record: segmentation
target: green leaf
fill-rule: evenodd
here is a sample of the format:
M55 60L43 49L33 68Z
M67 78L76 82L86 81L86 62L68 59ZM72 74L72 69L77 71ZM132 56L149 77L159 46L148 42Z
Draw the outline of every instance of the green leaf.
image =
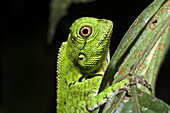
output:
M169 109L170 111L170 106L165 103L161 100L152 95L149 94L144 92L141 92L139 97L138 95L138 97L140 105L141 112L144 113L168 113ZM126 97L126 98L119 106L116 112L116 113L120 112L121 113L126 113L124 112L130 113L130 112L132 113L136 112L135 105L134 107L134 102L132 98ZM130 99L129 101L127 100ZM127 101L129 102L126 102Z
M128 53L130 48L131 48L139 37L137 37L141 31L146 25L149 20L157 11L162 5L164 2L164 0L156 0L145 9L137 18L130 27L129 29L124 36L115 52L112 57L109 65L107 69L101 84L99 91L100 93L106 86L106 84L111 83L114 79L115 76L118 78L122 76L123 75L121 75L116 76L116 73L119 66L122 64L123 60ZM140 22L137 24L135 23Z

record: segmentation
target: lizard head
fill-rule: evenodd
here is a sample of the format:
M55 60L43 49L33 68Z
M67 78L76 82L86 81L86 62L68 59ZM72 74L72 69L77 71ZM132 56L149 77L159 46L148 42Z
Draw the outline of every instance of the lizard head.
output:
M110 43L113 25L113 24L110 20L93 18L91 17L82 17L84 18L77 19L72 25L70 29L71 31L69 35L68 42L69 52L68 52L71 58L73 58L73 62L75 65L75 66L79 67L82 73L87 73L85 74L93 73L99 69L101 65L101 64L105 58L106 54L109 49L109 45Z

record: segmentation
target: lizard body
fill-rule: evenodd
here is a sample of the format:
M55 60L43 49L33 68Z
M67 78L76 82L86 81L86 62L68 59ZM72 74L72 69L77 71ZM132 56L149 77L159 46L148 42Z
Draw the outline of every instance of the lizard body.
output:
M110 59L109 52L109 46L113 25L114 24L110 21L105 19L99 19L87 17L83 17L75 21L70 28L71 32L69 35L67 42L63 42L61 47L59 51L57 66L57 71L58 75L57 80L57 112L59 113L64 112L62 113L73 112L88 112L86 109L86 101L89 94L92 90L96 93L97 93L99 86Z

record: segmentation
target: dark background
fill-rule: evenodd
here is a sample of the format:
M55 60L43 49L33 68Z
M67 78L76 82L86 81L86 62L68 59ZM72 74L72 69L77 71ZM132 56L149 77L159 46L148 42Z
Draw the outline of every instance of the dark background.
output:
M60 19L56 32L55 38L52 44L46 44L48 26L49 6L50 0L10 0L1 2L2 7L1 18L1 30L0 53L1 51L0 60L0 92L0 113L55 113L55 103L56 65L56 58L58 51L58 49L63 41L66 41L69 32L69 28L75 19L84 16L90 16L100 18L104 18L112 20L114 23L114 30L112 38L111 46L111 55L112 55L121 39L132 23L135 19L142 11L142 10L152 2L152 0L130 0L126 1L120 0L100 0L86 4L73 4L68 8L68 12L65 16ZM164 101L170 105L170 90L169 86L170 74L170 52L168 52L165 60L160 70L159 76L157 82L156 92L156 96Z

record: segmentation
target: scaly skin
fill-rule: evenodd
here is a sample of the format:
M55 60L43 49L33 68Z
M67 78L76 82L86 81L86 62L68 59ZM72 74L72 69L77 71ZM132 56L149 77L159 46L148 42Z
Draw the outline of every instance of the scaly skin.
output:
M112 32L113 24L111 21L104 19L99 19L87 17L83 17L75 21L70 28L71 32L69 35L67 42L63 42L61 47L59 51L57 67L57 71L58 75L57 80L57 113L61 113L88 112L86 109L86 101L90 91L94 91L96 94L97 92L100 84L107 66L110 59L109 56L109 46L111 34ZM87 26L91 27L91 34L88 36L84 35L82 36L80 29L85 26ZM86 30L83 32L86 33Z

